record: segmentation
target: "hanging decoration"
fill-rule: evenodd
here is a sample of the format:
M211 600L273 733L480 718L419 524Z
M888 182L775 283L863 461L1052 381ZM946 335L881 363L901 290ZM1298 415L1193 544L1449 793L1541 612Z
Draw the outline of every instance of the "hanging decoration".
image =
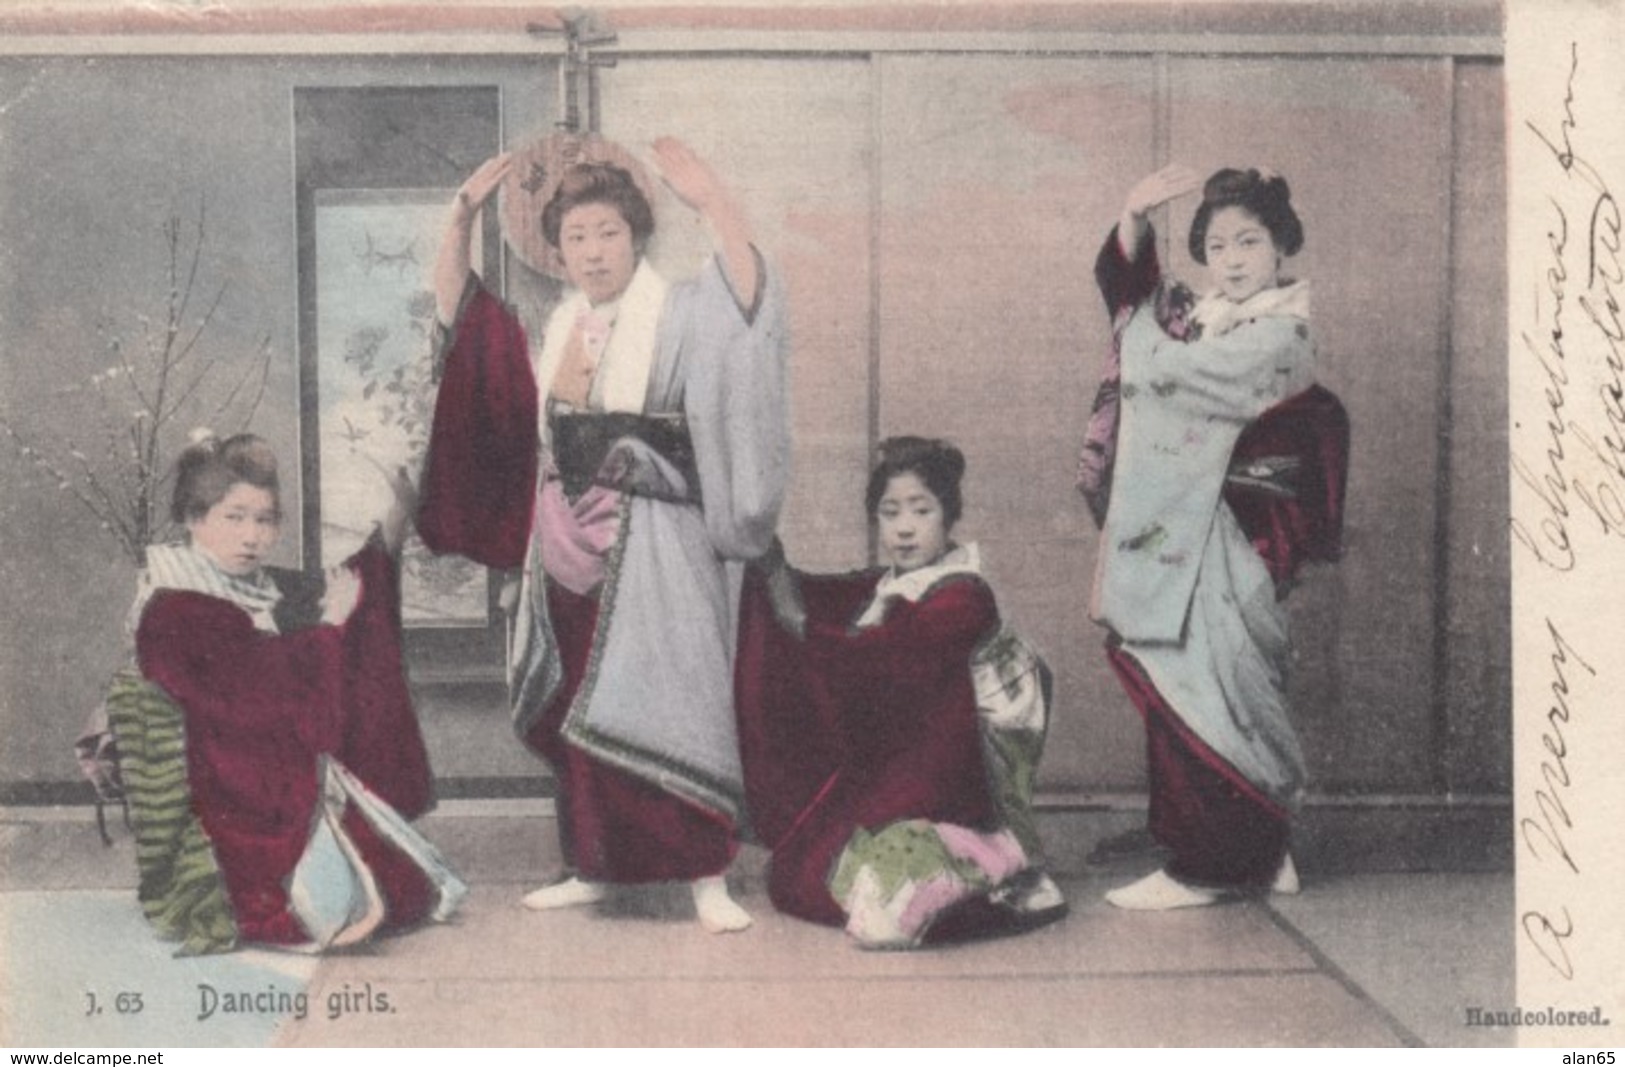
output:
M643 165L621 145L603 138L598 131L600 119L597 70L615 65L616 57L595 51L616 42L617 35L602 24L597 12L568 7L560 13L560 26L533 24L526 28L533 35L563 34L567 48L560 64L562 115L555 132L512 149L516 165L501 190L499 211L504 238L516 256L534 271L562 280L565 271L556 251L544 241L540 224L542 209L552 197L565 170L579 163L608 163L626 169L651 203L655 202L656 187Z

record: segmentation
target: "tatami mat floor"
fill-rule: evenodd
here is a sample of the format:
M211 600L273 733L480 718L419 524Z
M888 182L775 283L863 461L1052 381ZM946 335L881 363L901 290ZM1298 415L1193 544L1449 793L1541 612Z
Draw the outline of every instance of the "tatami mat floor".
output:
M1467 1006L1512 1004L1512 876L1508 873L1305 873L1303 894L1172 913L1126 914L1102 902L1101 892L1142 872L1146 859L1102 867L1082 861L1102 822L1047 813L1044 826L1073 912L1063 922L1022 937L915 953L872 953L855 949L839 932L776 916L765 897L762 854L746 849L732 874L739 896L757 920L745 934L714 936L700 931L681 888L644 889L610 907L544 914L522 910L518 897L556 867L552 821L540 802L448 803L424 825L474 887L458 921L319 960L259 951L182 961L149 935L134 900L134 861L127 832L104 848L84 809L9 809L0 823L0 925L6 948L0 1043L14 1046L287 1045L1491 1045L1511 1043L1508 1032L1465 1026Z

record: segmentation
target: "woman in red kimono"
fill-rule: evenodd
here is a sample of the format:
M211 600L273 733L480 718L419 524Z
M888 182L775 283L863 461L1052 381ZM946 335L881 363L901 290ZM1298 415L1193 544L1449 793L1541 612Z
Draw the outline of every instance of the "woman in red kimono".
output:
M885 441L865 499L891 567L843 576L795 575L801 605L788 607L782 590L773 590L783 625L748 616L741 662L768 665L741 728L754 827L772 849L769 891L776 908L810 921L843 926L862 946L890 948L1026 928L1060 917L1066 909L1059 890L1044 872L1031 804L1031 785L1046 725L1049 672L1029 647L1001 623L992 592L981 574L976 544L954 545L949 534L961 511L962 453L941 442L903 436Z
M1080 486L1102 528L1091 614L1111 631L1107 655L1147 726L1151 835L1172 854L1165 868L1106 895L1119 908L1158 910L1210 904L1242 891L1298 892L1298 878L1288 847L1290 814L1305 777L1302 754L1285 705L1291 650L1283 599L1299 564L1338 556L1348 423L1337 399L1315 383L1308 282L1285 279L1282 262L1301 248L1304 233L1283 179L1256 171L1220 170L1204 182L1190 169L1173 165L1137 183L1097 262L1097 279L1113 318L1115 343L1084 448ZM1146 216L1152 208L1200 189L1204 195L1189 236L1190 253L1213 275L1214 290L1201 298L1163 282Z
M132 614L140 680L126 679L115 692L114 727L133 766L143 905L161 932L185 942L189 951L216 951L249 941L314 950L354 943L373 933L449 916L465 890L431 846L407 822L432 806L431 774L402 669L395 560L407 513L403 502L362 550L326 575L325 588L311 589L298 575L265 566L283 520L275 457L260 439L244 434L223 441L205 435L180 456L171 512L188 531L187 543L151 547ZM184 745L184 766L168 767Z

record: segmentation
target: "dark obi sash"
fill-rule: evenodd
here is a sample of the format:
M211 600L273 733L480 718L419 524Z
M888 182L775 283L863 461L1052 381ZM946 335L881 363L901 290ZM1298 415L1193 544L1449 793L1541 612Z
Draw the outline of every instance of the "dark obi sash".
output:
M1243 431L1234 449L1223 496L1278 584L1289 583L1303 564L1310 562L1334 562L1342 556L1345 495L1350 434L1347 411L1335 394L1317 384L1269 409Z
M553 408L549 413L553 457L566 495L572 502L595 485L643 496L680 503L699 503L700 491L694 448L686 418L680 414L654 414L579 412Z

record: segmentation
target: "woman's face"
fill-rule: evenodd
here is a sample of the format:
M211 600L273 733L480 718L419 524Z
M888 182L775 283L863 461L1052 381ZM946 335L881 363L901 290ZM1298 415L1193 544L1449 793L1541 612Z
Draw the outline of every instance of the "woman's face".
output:
M1218 209L1211 216L1205 239L1207 264L1224 296L1234 302L1241 302L1261 291L1278 285L1281 256L1269 231L1259 219L1243 208L1231 206Z
M275 495L263 488L238 482L202 517L189 520L187 526L193 545L208 555L227 573L242 576L254 573L275 544L280 534L280 519Z
M937 496L913 472L904 472L891 478L877 506L877 518L881 545L899 573L905 573L937 561L946 551L948 530L942 506Z
M618 299L631 281L637 262L631 228L615 206L606 203L590 202L578 205L565 213L561 221L559 234L561 258L570 282L581 290L594 306Z

